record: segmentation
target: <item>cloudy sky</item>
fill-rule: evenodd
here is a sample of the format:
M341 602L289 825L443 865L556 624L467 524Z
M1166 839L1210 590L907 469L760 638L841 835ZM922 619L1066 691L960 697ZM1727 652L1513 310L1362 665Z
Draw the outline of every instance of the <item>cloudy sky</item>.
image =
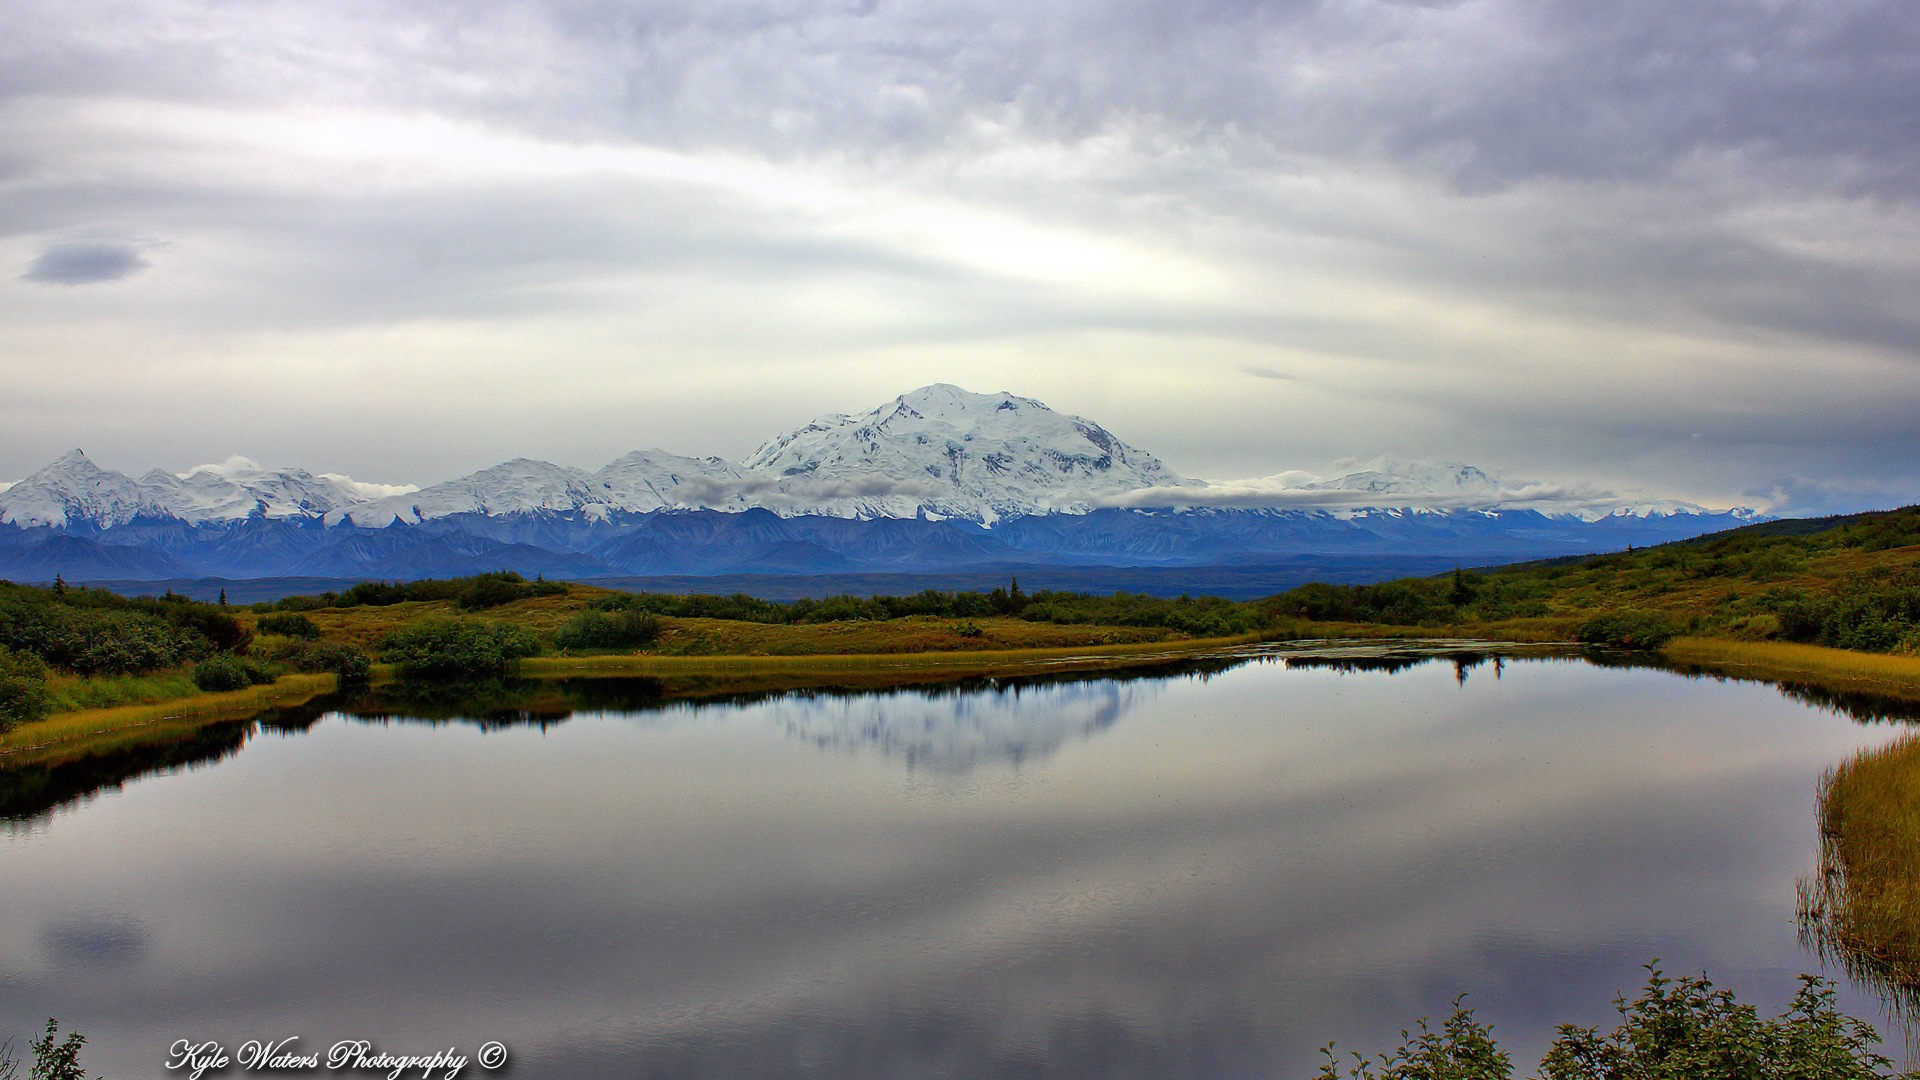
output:
M591 468L640 446L741 458L764 438L822 412L861 410L929 381L1017 392L1094 419L1188 475L1244 478L1388 453L1460 459L1522 475L1803 512L1920 500L1920 23L1909 0L1466 0L1088 0L650 0L237 2L9 0L0 24L0 480L21 477L72 446L127 472L246 456L385 482L431 483L521 454Z

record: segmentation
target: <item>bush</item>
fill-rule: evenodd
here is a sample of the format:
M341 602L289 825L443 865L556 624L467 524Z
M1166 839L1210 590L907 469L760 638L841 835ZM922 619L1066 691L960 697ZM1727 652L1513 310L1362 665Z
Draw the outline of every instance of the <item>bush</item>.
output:
M1724 1080L1735 1077L1772 1080L1874 1080L1886 1076L1892 1062L1872 1050L1879 1039L1870 1025L1835 1011L1833 985L1815 976L1801 975L1801 988L1786 1012L1776 1020L1762 1020L1752 1006L1739 1004L1730 992L1714 989L1706 978L1670 980L1651 964L1649 982L1637 1001L1615 1000L1622 1023L1610 1034L1564 1024L1541 1064L1543 1080ZM1513 1075L1509 1057L1495 1046L1490 1030L1456 1003L1455 1012L1438 1033L1420 1023L1420 1033L1383 1058L1376 1074L1371 1059L1360 1058L1345 1076L1358 1080L1507 1080ZM1317 1080L1343 1080L1330 1046Z
M1677 630L1662 617L1641 612L1621 612L1594 616L1582 624L1578 631L1578 640L1586 644L1640 651L1658 649L1674 637Z
M528 583L519 573L509 571L477 575L468 579L455 597L456 604L464 610L481 610L532 597L566 594L566 585L543 581Z
M655 640L659 636L660 626L658 618L649 612L629 607L617 611L586 610L577 615L555 633L555 647L571 651L581 651L638 648Z
M257 632L305 640L318 640L321 635L318 627L306 615L294 612L264 614L256 622Z
M314 647L307 653L304 665L299 668L304 671L324 671L334 673L341 682L366 682L371 676L371 658L362 650L351 645L336 643L326 643Z
M213 651L213 643L201 632L140 611L45 602L16 589L19 595L0 597L0 645L18 652L32 652L50 665L84 675L142 673L198 659Z
M452 618L434 618L386 635L380 642L382 660L397 664L405 675L438 679L477 678L505 673L514 660L540 652L539 642L529 631L508 625L480 623Z
M272 649L267 655L268 659L303 672L332 672L344 682L365 681L371 676L371 659L363 650L349 644L295 640Z
M231 654L220 653L200 662L193 668L192 677L196 687L207 692L220 692L244 689L254 685L266 684L275 681L272 673L257 665L251 664Z
M59 1032L57 1021L49 1018L44 1034L30 1045L33 1056L28 1080L85 1080L85 1073L78 1063L78 1056L85 1043L85 1037L72 1031L60 1043L54 1041ZM9 1043L0 1044L0 1080L16 1080L19 1063L12 1057Z
M9 731L21 724L45 718L51 707L47 686L47 671L43 662L33 654L14 652L0 645L0 733Z

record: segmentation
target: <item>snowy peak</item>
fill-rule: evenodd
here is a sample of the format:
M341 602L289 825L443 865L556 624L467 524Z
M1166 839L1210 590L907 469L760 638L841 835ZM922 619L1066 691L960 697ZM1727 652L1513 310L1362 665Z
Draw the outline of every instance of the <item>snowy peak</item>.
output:
M165 516L166 512L152 495L132 479L116 471L100 469L77 448L64 454L52 463L0 493L0 522L24 527L39 526L104 529L125 524L140 516Z
M1504 489L1498 481L1478 467L1457 462L1426 459L1406 461L1388 456L1358 466L1354 471L1328 479L1304 483L1303 489L1363 492L1374 495L1451 495L1498 498Z
M383 527L397 522L410 523L457 514L501 515L547 511L577 511L605 504L593 477L582 470L525 458L518 458L463 477L412 492L371 501L327 516L329 525L345 522L364 527Z
M1123 508L1235 508L1312 511L1344 516L1525 510L1583 520L1709 512L1691 503L1609 491L1595 485L1521 481L1457 461L1382 457L1328 476L1296 471L1247 480L1205 482L1184 478L1099 425L1012 393L976 394L949 384L931 384L860 414L828 414L767 441L745 463L637 449L592 472L523 457L423 489L362 483L337 474L266 468L240 457L175 474L155 469L138 481L94 465L78 449L0 492L0 523L99 530L141 517L176 518L195 524L264 519L323 519L327 524L378 527L462 515L576 514L594 520L664 510L771 510L785 517L951 518L989 524L1011 517Z
M1605 518L1711 514L1715 512L1694 503L1611 490L1592 483L1555 483L1516 479L1459 462L1429 459L1407 460L1389 456L1363 463L1330 477L1295 470L1253 479L1212 481L1195 488L1158 488L1128 492L1103 500L1103 505L1140 508L1210 507L1316 511L1347 517L1440 512L1534 511L1546 516L1595 521ZM1740 507L1728 512L1742 519L1758 516L1753 510Z
M666 508L706 508L736 510L749 508L745 473L736 465L718 457L696 458L682 456L655 449L634 451L602 467L593 477L611 508L640 512Z
M272 470L237 456L217 465L202 465L180 475L154 468L137 481L115 471L101 469L76 449L31 476L0 491L0 523L28 526L105 529L128 523L137 517L175 518L196 524L257 518L314 518L400 489L384 485L364 484L340 475L314 475L299 469Z
M988 523L1006 515L1086 511L1101 496L1148 487L1193 484L1170 471L1154 456L1129 446L1090 420L1055 412L1039 401L1006 393L975 394L947 384L935 384L903 395L862 415L827 415L769 441L745 462L745 470L779 480L779 494L815 505L813 512L845 517L958 517Z
M364 485L338 475L317 476L300 469L269 470L246 458L233 457L222 463L199 466L184 474L171 474L155 468L140 480L141 486L176 516L194 522L241 520L251 518L315 518L366 501L373 485Z

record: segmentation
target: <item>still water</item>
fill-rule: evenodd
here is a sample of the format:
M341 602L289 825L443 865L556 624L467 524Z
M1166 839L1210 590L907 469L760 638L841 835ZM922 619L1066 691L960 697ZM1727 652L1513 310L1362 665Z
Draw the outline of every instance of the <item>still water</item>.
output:
M1705 972L1772 1014L1819 961L1795 937L1795 880L1815 865L1814 797L1821 770L1898 732L1786 698L1773 688L1558 659L1348 671L1265 659L1155 675L840 694L792 693L679 703L636 681L576 687L568 709L499 714L538 722L421 721L363 705L276 726L232 725L175 765L87 795L71 774L0 840L0 1031L33 1032L51 1015L88 1035L87 1068L114 1078L161 1076L173 1042L299 1039L308 1051L356 1038L397 1054L504 1043L511 1077L1307 1077L1326 1042L1377 1052L1420 1016L1443 1017L1462 992L1528 1071L1560 1022L1607 1023L1614 994L1636 994L1652 958L1673 974ZM1841 1007L1878 1018L1874 999L1847 986Z

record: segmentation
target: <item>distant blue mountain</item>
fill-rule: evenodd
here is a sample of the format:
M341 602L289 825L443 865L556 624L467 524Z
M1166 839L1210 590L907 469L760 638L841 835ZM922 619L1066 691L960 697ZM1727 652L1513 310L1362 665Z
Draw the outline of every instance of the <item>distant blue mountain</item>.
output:
M0 576L23 581L67 580L302 577L348 579L448 577L501 569L574 580L629 576L924 574L1025 567L1198 567L1310 562L1373 557L1381 568L1434 560L1477 565L1646 546L1747 524L1751 518L1733 514L1685 514L1608 517L1592 521L1523 511L1370 512L1347 515L1291 510L1103 510L1006 518L990 526L956 520L781 516L765 511L668 510L606 517L571 511L495 515L465 514L369 529L302 518L195 523L143 517L85 537L50 529L0 526Z

